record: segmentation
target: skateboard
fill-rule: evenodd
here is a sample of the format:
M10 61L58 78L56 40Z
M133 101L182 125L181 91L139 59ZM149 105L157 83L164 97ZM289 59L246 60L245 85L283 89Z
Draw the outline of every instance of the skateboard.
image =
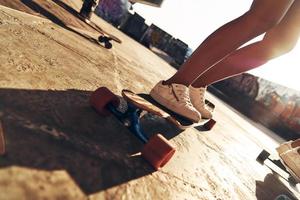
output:
M291 184L295 186L298 183L300 183L300 180L293 172L284 162L283 160L279 159L275 160L270 158L271 154L265 150L262 150L262 151L258 156L256 160L258 162L261 164L266 166L278 175L287 181Z
M107 115L111 113L125 126L142 142L145 144L141 151L141 155L157 170L165 165L173 156L176 150L174 146L161 134L157 134L149 138L147 136L144 132L139 119L146 113L150 113L163 118L170 122L179 128L183 130L191 127L202 126L209 131L217 122L212 119L202 120L198 123L194 123L188 119L168 110L153 100L149 94L137 94L129 90L122 90L122 97L127 103L127 107L126 111L119 111L117 106L120 106L120 98L112 92L107 87L100 87L91 94L90 99L90 105L101 115ZM206 101L206 105L213 110L215 106L212 102Z
M98 42L102 44L103 43L105 47L105 48L110 49L112 48L112 45L111 40L116 41L114 42L122 43L122 41L120 39L113 35L108 33L98 26L98 25L86 18L85 18L79 14L78 15L79 19L89 26L90 27L96 31L101 34L98 38Z
M1 121L0 122L0 156L5 154L5 141L4 134Z

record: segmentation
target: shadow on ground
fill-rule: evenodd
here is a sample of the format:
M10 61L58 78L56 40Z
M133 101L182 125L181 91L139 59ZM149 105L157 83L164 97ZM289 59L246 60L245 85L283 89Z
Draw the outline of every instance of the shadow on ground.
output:
M89 105L89 91L71 90L62 91L52 90L0 89L0 118L2 122L5 136L7 152L5 156L1 158L0 168L11 166L20 166L44 170L66 170L85 193L90 194L109 188L152 173L155 170L140 156L132 156L140 151L142 147L142 143L134 136L118 121L113 116L103 117L99 116ZM160 120L148 120L147 114L144 118L145 131L151 135L159 132L164 134L167 138L172 138L181 132L162 119Z
M35 15L41 16L48 19L59 26L71 32L76 34L94 44L103 47L103 46L99 44L98 40L92 37L87 34L74 29L70 27L70 26L85 30L93 31L94 32L98 32L86 24L77 17L77 11L73 9L65 3L59 0L51 1L39 1L35 2L35 1L22 0L18 2L4 0L0 0L0 4L6 6Z
M266 200L266 196L267 197L269 197L267 199L274 200L277 196L281 195L285 195L291 199L292 200L297 200L297 199L282 182L278 179L277 175L270 173L265 177L264 181L256 181L256 194L257 200Z

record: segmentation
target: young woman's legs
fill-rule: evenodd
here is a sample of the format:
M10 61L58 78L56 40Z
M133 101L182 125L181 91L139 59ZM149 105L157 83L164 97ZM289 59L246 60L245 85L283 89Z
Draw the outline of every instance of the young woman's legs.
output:
M226 24L217 30L206 39L196 50L190 58L181 67L176 74L166 81L165 84L170 84L175 83L187 86L191 84L204 72L220 61L229 54L248 41L270 29L280 21L295 0L282 0L274 2L274 0L255 0L253 3L249 11L240 17Z
M254 0L254 1L249 11L242 16L221 27L207 38L197 49L189 59L183 65L175 75L165 82L160 82L155 85L150 92L151 97L159 103L171 110L196 122L203 118L211 118L212 114L205 108L204 101L204 94L205 90L189 87L199 76L219 62L238 48L253 38L269 30L281 21L281 20L294 1L295 0L282 0L274 2L274 0Z
M270 60L290 51L296 44L300 34L300 1L295 1L284 17L281 22L265 34L264 38L260 41L254 43L237 50L205 72L191 85L194 87L204 87L208 85L213 83L255 68L269 61Z

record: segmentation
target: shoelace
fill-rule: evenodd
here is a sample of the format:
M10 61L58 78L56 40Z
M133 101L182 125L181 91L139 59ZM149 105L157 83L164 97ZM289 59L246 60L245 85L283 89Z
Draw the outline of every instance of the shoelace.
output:
M201 97L203 98L199 98L200 104L202 106L206 105L205 104L204 97L205 90L201 89L199 91L200 97Z
M179 102L182 103L187 106L191 108L193 108L193 104L191 102L189 95L189 91L187 89L181 88L177 88L175 89L176 86L172 85L171 84L171 88L174 95Z

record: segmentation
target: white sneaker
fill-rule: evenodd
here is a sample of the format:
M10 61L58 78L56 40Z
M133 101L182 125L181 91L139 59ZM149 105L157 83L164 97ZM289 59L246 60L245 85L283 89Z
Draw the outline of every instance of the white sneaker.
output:
M300 139L298 139L294 141L292 140L288 141L284 143L280 144L280 146L276 148L277 151L279 155L280 155L299 146L300 146Z
M291 173L296 179L298 181L300 181L300 147L298 147L281 154L280 156L284 163L289 169Z
M199 122L201 118L201 114L195 109L190 101L189 93L189 89L186 86L179 84L163 85L161 80L150 92L150 96L159 103L169 109L193 121L194 122Z
M212 117L212 113L206 108L205 101L205 97L206 87L196 88L189 86L190 96L191 102L198 112L201 114L202 118L211 119Z

